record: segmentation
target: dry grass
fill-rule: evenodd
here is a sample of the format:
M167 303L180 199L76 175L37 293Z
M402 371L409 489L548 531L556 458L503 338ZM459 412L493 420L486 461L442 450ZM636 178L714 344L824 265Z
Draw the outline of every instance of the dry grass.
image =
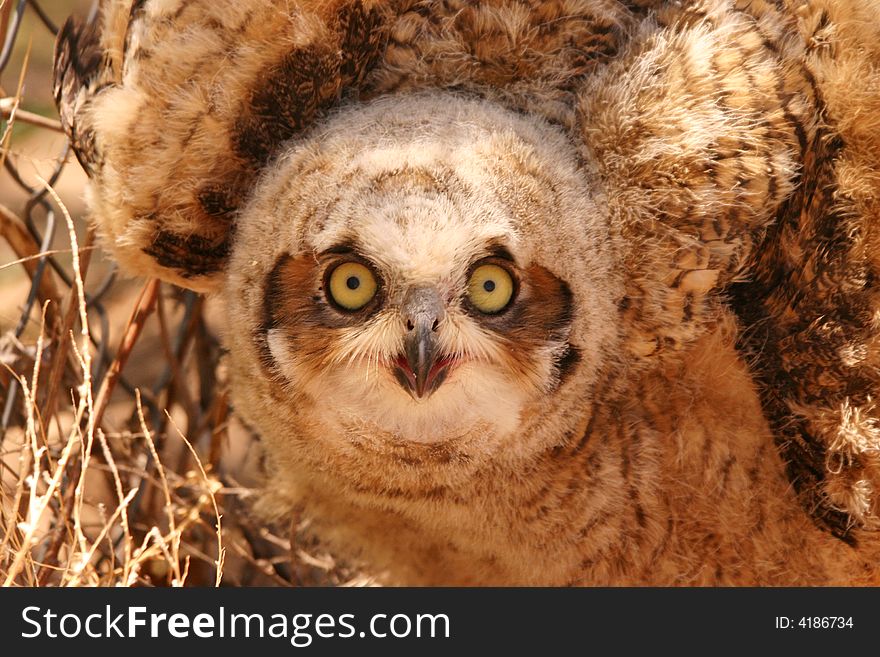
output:
M155 281L118 280L81 218L82 172L63 155L45 161L46 144L60 144L58 118L25 109L27 61L42 63L46 70L35 78L48 88L47 39L32 54L31 37L18 31L19 70L0 73L0 148L0 260L0 572L3 586L135 586L291 585L364 583L300 537L300 527L274 526L255 517L250 508L258 480L256 439L236 421L227 399L224 369L215 330L217 311L211 301ZM15 17L12 1L0 0L0 29ZM28 123L29 129L23 136L14 127Z
M73 220L54 191L47 187L66 219L75 283L66 302L66 324L75 308L78 332L66 326L47 326L46 318L54 300L44 301L39 333L32 349L8 339L5 348L9 383L16 381L21 394L21 422L6 429L3 442L2 519L0 526L0 580L5 585L128 585L155 581L158 574L173 586L186 584L194 554L205 560L205 541L192 542L199 529L213 523L216 533L210 564L216 585L221 583L225 550L216 495L224 488L215 474L209 474L188 442L197 471L178 476L167 476L145 417L139 393L135 397L140 433L126 438L132 445L122 459L110 444L118 441L101 424L116 382L150 314L155 311L159 285L155 282L147 283L125 330L125 336L108 373L98 387L92 378L93 354L80 252ZM159 503L132 505L141 489L159 491ZM28 353L34 357L29 377L7 364L26 361ZM78 384L73 389L56 383L51 374L60 371ZM145 519L143 510L153 505L161 509L161 516ZM152 456L153 469L136 456L145 449ZM68 403L60 403L59 396L72 394Z

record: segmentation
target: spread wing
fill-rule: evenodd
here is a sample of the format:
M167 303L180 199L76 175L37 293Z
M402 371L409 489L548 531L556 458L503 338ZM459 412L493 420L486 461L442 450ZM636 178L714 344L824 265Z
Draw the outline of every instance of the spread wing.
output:
M880 411L876 406L880 388L880 3L874 2L812 2L801 12L799 25L807 48L803 59L815 85L825 122L806 148L801 185L758 250L752 280L733 289L734 301L747 328L742 337L743 346L751 353L762 386L763 404L774 428L793 483L804 504L836 535L855 541L854 528L880 528Z
M72 16L64 25L57 39L54 62L54 82L53 93L60 112L61 121L76 155L86 172L93 176L98 157L94 142L94 130L86 119L86 108L94 96L106 83L111 72L105 62L100 26L96 20Z
M234 228L234 216L260 172L280 144L308 126L315 116L338 101L346 88L356 85L378 56L384 38L380 23L386 4L352 1L294 3L277 0L202 0L173 2L106 0L98 20L68 19L56 46L55 90L61 116L78 156L91 177L93 218L109 248L128 271L163 278L194 289L209 289L224 266Z
M767 3L695 3L684 9L658 1L614 60L580 84L576 129L607 193L609 209L628 244L636 246L626 254L626 297L622 306L628 351L633 363L646 363L686 347L716 319L719 303L728 303L738 313L742 330L738 340L755 374L764 407L800 501L816 520L842 538L857 540L855 529L880 527L880 414L876 405L880 382L880 2L813 0L784 7Z

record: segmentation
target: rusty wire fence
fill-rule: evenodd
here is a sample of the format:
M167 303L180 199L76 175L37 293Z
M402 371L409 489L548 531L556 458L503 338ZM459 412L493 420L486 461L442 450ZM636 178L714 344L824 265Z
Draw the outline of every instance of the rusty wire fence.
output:
M53 110L31 111L27 101L34 88L45 97L51 87L51 75L28 78L38 42L49 48L71 4L63 1L0 0L0 111L0 183L0 317L5 317L0 345L0 585L273 585L346 583L356 576L298 537L300 527L255 520L250 508L257 477L248 478L254 438L234 420L227 399L221 352L212 318L218 314L210 299L154 281L134 281L120 277L114 264L103 258L91 228L67 206L79 203L85 182ZM52 135L59 145L39 175L22 172L39 135ZM57 187L63 175L75 169L81 182L66 197ZM51 62L51 53L40 52L41 60ZM91 19L96 21L97 1L91 7Z

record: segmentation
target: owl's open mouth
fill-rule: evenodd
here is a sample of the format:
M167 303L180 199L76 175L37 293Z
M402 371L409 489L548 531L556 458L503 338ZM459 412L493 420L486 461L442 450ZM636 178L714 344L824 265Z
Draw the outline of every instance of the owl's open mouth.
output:
M406 356L400 355L393 363L393 371L396 379L407 392L415 399L423 399L429 397L446 379L449 373L457 363L457 359L450 357L441 357L430 363L426 363L415 367Z

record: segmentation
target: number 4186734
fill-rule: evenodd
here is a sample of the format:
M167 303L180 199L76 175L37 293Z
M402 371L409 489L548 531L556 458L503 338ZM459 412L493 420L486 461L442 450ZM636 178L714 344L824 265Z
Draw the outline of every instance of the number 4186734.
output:
M809 616L797 618L782 616L775 617L775 625L776 629L853 629L853 617L847 617Z

